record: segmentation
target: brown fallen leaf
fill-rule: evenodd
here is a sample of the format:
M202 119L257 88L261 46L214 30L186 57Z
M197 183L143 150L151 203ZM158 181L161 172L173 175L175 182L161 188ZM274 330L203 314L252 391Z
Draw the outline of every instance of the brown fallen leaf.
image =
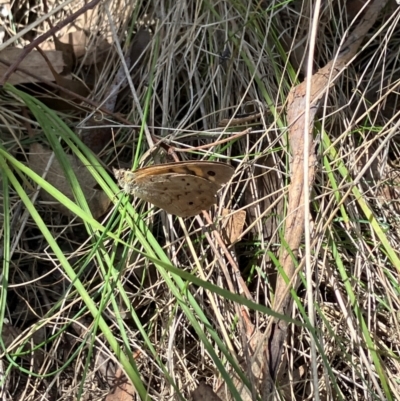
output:
M222 223L222 235L224 239L227 244L231 244L237 241L241 236L246 218L246 211L244 210L233 211L228 209L222 209L222 216L225 216Z
M21 329L10 324L6 322L3 325L1 336L5 347L8 353L12 352L19 348L24 339L21 337L18 342L14 344L15 341L20 337L22 333ZM32 360L35 368L38 373L43 362L44 358L44 354L42 349L37 349L31 353L31 343L27 343L24 347L24 351L27 353L21 357L26 360ZM45 335L45 328L43 327L32 334L32 338L34 345L39 344L44 341ZM34 358L31 358L33 354Z
M99 54L101 59L105 58L108 53L112 47L106 40L99 36L96 41L96 46L90 47L90 30L78 30L76 31L70 32L64 35L60 39L60 43L68 44L71 48L75 59L83 58L83 62L82 64L87 66L99 63Z
M136 391L134 387L124 374L122 370L118 368L115 378L114 385L110 393L106 396L105 401L131 401L135 399Z
M83 166L79 159L71 155L67 155L70 164L78 180L94 218L98 218L104 214L110 205L111 201L105 193L101 190L95 189L97 183L85 166ZM70 199L74 200L73 192L58 161L55 158L45 178L48 182ZM29 163L30 168L41 176L45 170L49 160L53 152L40 144L35 143L30 146ZM62 213L68 216L74 216L65 206L61 204L45 191L43 189L39 192L42 200L54 202L53 207Z
M57 73L52 65L45 52L44 52L38 47L37 49L44 59L52 73L56 82L60 87L68 89L73 92L77 94L81 97L86 97L90 94L90 90L83 82L78 80L74 80ZM61 92L62 96L66 99L76 100L75 97L66 95L65 92ZM67 56L63 53L64 57L64 61Z
M369 6L367 0L347 0L346 5L345 3L346 13L346 17L348 21L352 21L354 19L358 16L359 18L364 14L366 10ZM336 10L337 15L340 15L339 6L337 12Z
M40 45L43 50L55 49L63 51L64 57L67 56L67 60L73 61L82 58L82 65L88 65L97 64L101 55L108 52L112 47L112 35L109 33L110 29L109 24L106 24L97 4L95 7L87 10L76 18L73 24L69 24L60 31L57 40L47 41ZM94 27L99 34L96 35L93 31ZM101 22L102 26L99 25Z
M46 62L38 51L31 51L20 64L20 67L34 71L36 75L41 77L46 80L54 81L54 77ZM3 76L9 66L1 63L1 60L11 64L16 60L23 51L23 49L15 48L6 48L0 52L0 76ZM58 73L62 71L64 67L64 64L62 52L58 51L46 51L46 55L54 69ZM18 71L12 74L8 81L10 84L15 85L26 83L39 82L39 81Z
M217 396L213 390L210 386L203 382L200 382L197 388L193 391L191 395L193 401L221 401L221 398Z
M19 328L15 327L8 323L4 323L1 335L5 348L8 348L21 333L22 332Z

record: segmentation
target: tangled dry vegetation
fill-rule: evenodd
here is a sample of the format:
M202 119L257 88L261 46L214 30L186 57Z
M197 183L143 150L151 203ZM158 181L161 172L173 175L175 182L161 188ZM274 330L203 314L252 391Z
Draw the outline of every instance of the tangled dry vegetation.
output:
M220 1L84 2L73 0L62 3L34 2L2 4L1 78L8 81L0 94L0 158L2 214L1 359L1 400L9 400L217 400L400 400L399 333L400 210L398 205L399 137L398 85L399 79L400 8L394 0L334 0L330 2L288 1ZM218 205L193 218L178 219L141 200L121 193L112 177L112 167L141 167L155 163L202 159L223 161L235 167L235 175L218 194Z

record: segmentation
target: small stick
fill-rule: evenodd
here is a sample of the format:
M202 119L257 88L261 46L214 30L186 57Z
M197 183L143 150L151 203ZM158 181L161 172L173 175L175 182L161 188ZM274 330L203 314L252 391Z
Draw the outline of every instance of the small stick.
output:
M221 120L218 124L219 127L231 127L248 123L259 119L264 115L266 115L269 111L268 109L264 110L266 111L253 113L242 116L234 117ZM282 110L282 107L278 106L277 110L279 114Z
M260 119L262 115L266 114L266 111L262 112L258 112L247 115L243 117L237 117L229 118L221 120L218 124L219 127L230 127L244 124L253 121Z
M196 151L197 150L205 149L221 144L225 143L244 135L250 133L252 129L249 128L244 131L238 133L230 137L208 144L196 147L187 148L187 149L176 148L167 144L160 139L153 135L152 136L155 145L162 147L168 154L170 156L175 160L176 163L180 161L176 153Z
M247 135L251 132L252 128L249 128L245 130L227 138L208 144L202 145L197 147L193 147L185 149L170 147L169 153L176 152L190 152L194 150L200 150L205 149L228 142L241 136Z

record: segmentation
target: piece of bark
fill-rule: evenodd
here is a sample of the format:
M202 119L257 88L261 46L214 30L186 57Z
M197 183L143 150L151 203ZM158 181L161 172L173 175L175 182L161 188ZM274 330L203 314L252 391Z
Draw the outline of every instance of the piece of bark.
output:
M304 212L304 183L307 179L307 187L311 188L314 182L315 166L315 156L313 149L312 127L317 110L316 104L346 68L348 63L353 59L367 34L372 27L387 1L377 0L371 3L363 18L342 46L342 51L325 66L318 71L311 77L311 91L310 104L305 104L307 80L291 90L288 99L288 124L290 128L289 137L290 144L293 154L291 184L289 188L289 200L285 230L285 243L280 256L280 263L283 268L286 278L282 275L278 275L273 308L278 313L290 315L291 303L290 288L296 288L295 277L295 266L293 256L296 257L303 237L305 217ZM262 395L268 397L271 391L271 384L277 379L279 366L282 358L283 345L287 334L288 324L283 320L274 319L269 334L269 343L265 367L264 381ZM309 149L306 150L309 157L308 176L304 176L304 134L306 128L309 138ZM305 115L304 110L310 106L310 126L305 127ZM288 286L286 276L290 282Z

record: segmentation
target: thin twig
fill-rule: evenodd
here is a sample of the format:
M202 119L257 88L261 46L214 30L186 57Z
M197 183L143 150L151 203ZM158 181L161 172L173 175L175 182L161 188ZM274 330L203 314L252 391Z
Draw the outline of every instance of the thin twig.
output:
M182 149L173 147L170 147L169 153L170 152L189 152L206 149L229 142L240 137L249 134L253 128L249 128L232 136L230 136L226 138L209 144L201 145L201 146Z

